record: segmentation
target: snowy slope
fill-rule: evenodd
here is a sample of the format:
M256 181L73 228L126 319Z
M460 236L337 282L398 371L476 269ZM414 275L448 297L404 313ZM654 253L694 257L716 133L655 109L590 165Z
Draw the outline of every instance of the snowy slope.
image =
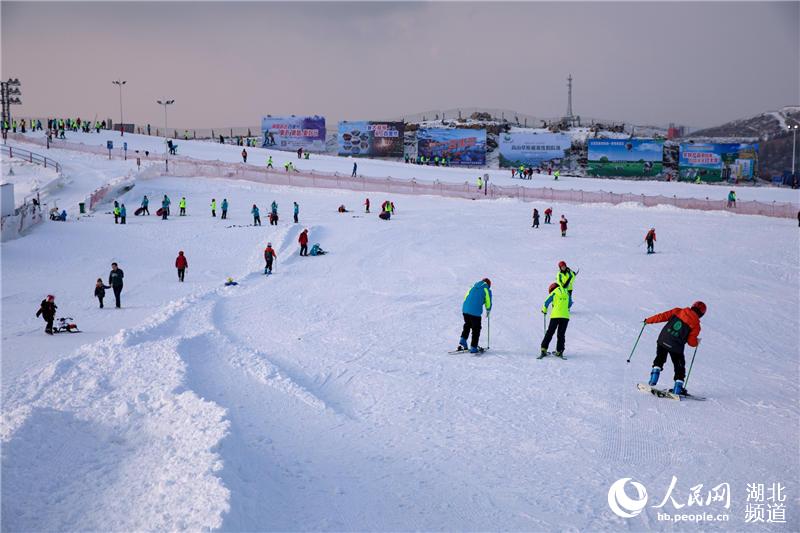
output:
M449 168L413 165L394 161L360 158L356 159L343 157L313 154L309 160L298 160L295 153L248 147L248 163L264 167L268 156L272 156L274 166L280 170L286 161L292 161L295 167L303 171L312 170L349 176L352 172L353 162L357 163L359 175L374 177L412 178L461 183L474 183L478 176L488 173L492 184L503 185L541 187L565 189L674 196L689 198L725 199L730 186L671 182L618 180L563 176L557 181L546 175L535 175L531 181L525 181L511 178L508 170ZM241 162L242 147L219 144L207 141L177 140L179 154L197 159ZM800 203L800 191L783 188L746 186L736 188L739 201L757 200ZM163 138L139 135L127 134L129 162L135 157L135 150L148 150L153 153L164 153ZM105 146L107 140L113 140L117 148L122 141L119 136L109 132L99 134L67 132L68 141L97 146ZM41 138L41 132L27 135Z
M3 157L0 165L0 171L2 175L0 183L14 183L14 194L15 206L19 206L23 204L26 198L35 196L38 191L44 190L58 178L57 172L53 168L48 168L19 159Z
M74 222L45 224L24 239L3 244L2 295L2 526L4 530L117 530L221 528L227 530L669 530L652 508L627 521L612 514L607 503L608 486L621 477L635 477L660 499L674 474L677 478L676 499L685 501L692 485L728 482L732 490L730 522L683 526L674 530L744 529L745 486L752 482L784 482L791 507L783 530L798 530L798 330L800 242L794 221L659 208L554 205L570 219L569 237L562 239L554 226L530 229L530 206L513 201L469 201L424 197L394 197L398 215L388 222L358 213L336 214L337 205L360 206L363 194L286 188L203 178L160 178L141 182L121 200L134 207L142 196L188 197L189 217L129 217L129 225L119 226L101 212ZM709 306L689 387L709 401L675 403L643 395L633 388L649 374L658 327L648 327L630 365L624 364L644 316L702 298ZM561 258L580 270L567 340L568 361L534 359L542 333L541 304ZM495 301L491 327L491 350L482 358L447 355L461 332L460 304L467 287L484 276L492 278ZM85 334L47 337L33 314L42 296L55 293L61 312L74 317ZM122 309L97 309L91 292L97 277L107 278L110 261L118 261L126 274ZM253 202L265 213L274 198L283 217L277 227L244 227ZM298 258L295 241L302 226L331 253L317 258ZM276 274L261 275L263 245L270 239L278 252ZM207 206L212 197L231 201L231 220L211 219ZM185 250L190 264L186 284L178 284L172 262L178 250ZM647 257L639 244L649 226L658 228L657 254ZM291 224L290 205L301 204L301 225ZM221 287L228 274L241 281L238 287ZM197 142L197 151L209 156L210 145Z

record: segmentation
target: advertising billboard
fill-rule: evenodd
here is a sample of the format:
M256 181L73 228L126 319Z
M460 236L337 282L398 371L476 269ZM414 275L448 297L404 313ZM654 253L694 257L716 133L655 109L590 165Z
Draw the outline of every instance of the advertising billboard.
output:
M679 171L680 179L696 181L699 177L700 181L746 180L753 179L757 170L758 144L740 143L681 143L679 154Z
M564 158L565 152L571 148L571 137L566 134L512 132L499 134L499 167L514 168L521 166L538 166L543 163Z
M308 151L325 152L325 139L326 133L325 118L320 116L301 116L275 117L268 115L262 118L262 147L293 151L302 148Z
M486 130L480 129L421 128L417 132L418 155L433 160L437 157L446 158L450 166L484 166L486 162Z
M404 132L405 124L401 122L359 121L340 121L338 127L338 152L339 156L370 157L389 157L402 158L404 154Z
M588 144L588 174L594 176L634 177L649 176L655 176L661 174L663 169L663 140L645 139L589 139Z

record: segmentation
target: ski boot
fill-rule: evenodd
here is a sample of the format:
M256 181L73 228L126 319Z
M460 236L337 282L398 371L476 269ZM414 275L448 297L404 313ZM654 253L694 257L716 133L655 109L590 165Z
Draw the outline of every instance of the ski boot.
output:
M557 351L552 354L556 357L563 359L565 359L563 351Z
M483 353L485 350L481 347L477 346L479 347L470 347L469 352L472 354L476 354Z
M541 359L547 356L548 354L547 349L543 348L540 349L540 354L538 358Z
M673 394L679 395L683 394L683 387L684 381L682 380L676 380L674 386L673 391L672 389Z
M467 350L469 349L466 338L461 338L458 345L457 350L461 351L462 350Z
M650 378L648 385L652 387L656 385L659 379L660 375L660 373L662 369L658 367L653 367L651 371Z

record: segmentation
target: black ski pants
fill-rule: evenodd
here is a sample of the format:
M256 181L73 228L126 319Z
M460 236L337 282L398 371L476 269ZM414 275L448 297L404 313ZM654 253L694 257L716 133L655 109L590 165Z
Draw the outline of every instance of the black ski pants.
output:
M685 378L685 357L683 351L678 352L674 351L670 351L667 347L657 342L656 356L653 362L653 366L663 369L668 353L671 358L674 368L674 380L679 380L683 381Z
M120 298L123 287L122 285L113 285L112 287L115 297L116 308L120 308L121 306L121 298Z
M541 348L547 350L554 334L557 332L557 339L556 352L563 352L565 348L565 333L569 322L569 318L551 318L548 328L541 344Z
M464 325L462 331L461 338L467 339L470 335L470 331L472 332L471 347L477 347L479 343L479 339L482 326L482 321L481 316L477 316L465 313L463 313L464 321Z
M184 281L185 272L185 268L178 268L177 271L179 281L182 282Z

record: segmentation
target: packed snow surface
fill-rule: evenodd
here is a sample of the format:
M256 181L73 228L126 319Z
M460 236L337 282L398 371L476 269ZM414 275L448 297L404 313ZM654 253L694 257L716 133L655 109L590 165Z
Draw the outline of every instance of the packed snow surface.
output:
M752 530L799 530L798 336L800 240L795 220L622 205L553 205L556 220L563 212L570 221L566 239L555 224L531 229L530 210L548 205L369 194L374 213L363 213L364 194L279 187L220 179L162 177L141 181L120 199L129 208L127 225L115 225L106 205L89 216L63 223L46 222L21 239L2 244L2 529L6 531L149 530L638 530L674 529L658 519L660 502L675 475L674 501L685 505L694 486L730 485L730 509L715 502L701 509L729 513L730 521L680 524L674 530L746 530L747 483L784 484L787 524L758 524ZM675 402L641 394L634 385L648 379L660 325L647 326L630 364L625 364L646 316L700 299L709 304L688 388L708 400ZM542 336L541 305L561 259L579 271L567 338L566 359L535 359ZM495 300L489 329L485 316L481 344L492 348L481 357L447 354L457 343L462 324L461 303L469 286L489 276ZM63 151L72 183L63 192L76 198L132 169L129 163ZM651 503L635 518L619 518L608 507L608 488L620 478L633 478L647 487ZM71 316L84 333L47 336L34 312L46 294L55 294L59 316ZM101 310L92 294L97 277L107 281L112 260L126 272L121 309L114 309L111 289ZM234 160L240 148L181 142L183 154ZM145 193L153 214L165 193L173 200L170 220L132 215ZM303 227L329 254L299 258L297 237ZM271 241L279 256L272 276L263 275L263 248ZM182 249L190 262L185 283L178 282L173 260ZM646 255L641 241L649 227L657 228L656 255ZM398 212L389 222L374 214L384 199L394 200ZM273 200L279 204L279 225L269 226L266 215ZM253 203L260 207L263 227L250 226ZM379 173L382 162L359 162L359 168ZM219 219L222 197L230 202L229 220ZM188 199L187 217L176 216L180 197ZM672 363L667 361L661 383L671 385ZM292 201L300 204L300 224L292 223ZM210 217L210 199L217 199L217 218ZM229 275L240 285L222 286ZM654 188L678 186L641 182Z
M475 184L478 176L489 174L491 183L502 186L548 187L563 189L672 196L718 200L725 199L729 190L735 188L739 202L752 200L800 203L800 190L766 186L747 186L737 187L726 184L715 185L645 180L639 181L616 179L589 178L563 175L557 180L549 174L535 174L531 180L513 179L509 169L495 169L424 166L389 160L342 157L331 155L311 154L310 159L297 160L296 153L258 148L247 148L249 165L265 167L268 157L272 156L274 168L281 170L285 162L290 161L300 171L337 172L341 175L350 176L355 162L358 175L372 177L415 178L424 180ZM82 143L88 145L105 147L108 140L112 140L117 150L124 141L128 143L128 168L135 169L135 150L147 150L152 154L164 154L164 137L130 134L120 137L118 133L103 131L99 134L93 133L66 132L67 144ZM178 155L204 160L214 160L241 163L242 146L225 145L210 141L179 140L174 140L178 147ZM50 155L57 159L65 156L57 155L70 151L50 149ZM41 132L28 134L29 138L42 138ZM36 151L31 145L26 143L23 147ZM52 146L60 146L56 140Z

